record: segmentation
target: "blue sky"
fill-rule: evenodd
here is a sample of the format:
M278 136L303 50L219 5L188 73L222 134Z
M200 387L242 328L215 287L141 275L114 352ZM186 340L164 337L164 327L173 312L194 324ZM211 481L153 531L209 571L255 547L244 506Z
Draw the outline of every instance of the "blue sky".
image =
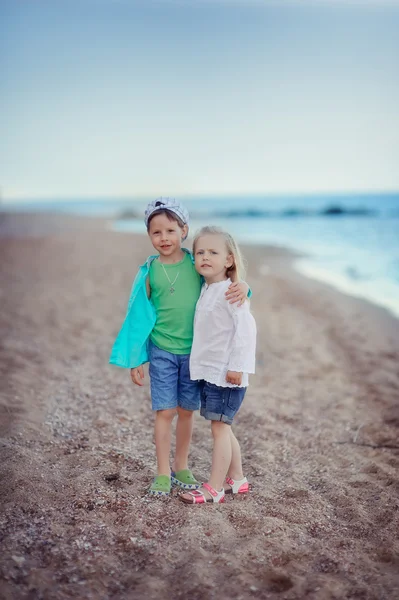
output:
M0 185L5 199L33 197L37 198L199 194L280 193L399 189L399 2L392 0L188 0L0 0Z

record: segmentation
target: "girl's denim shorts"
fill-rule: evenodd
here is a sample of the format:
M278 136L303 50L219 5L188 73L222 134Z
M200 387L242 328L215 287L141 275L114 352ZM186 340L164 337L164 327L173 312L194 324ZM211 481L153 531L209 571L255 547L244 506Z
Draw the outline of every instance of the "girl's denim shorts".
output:
M204 381L201 384L201 406L200 413L206 420L221 421L227 424L231 425L234 417L237 413L243 401L246 391L246 387L221 387L211 383Z
M178 408L179 407L191 411L200 409L200 385L198 381L192 381L190 377L189 364L190 354L179 355L168 352L157 347L150 340L149 345L149 368L152 408L155 411Z

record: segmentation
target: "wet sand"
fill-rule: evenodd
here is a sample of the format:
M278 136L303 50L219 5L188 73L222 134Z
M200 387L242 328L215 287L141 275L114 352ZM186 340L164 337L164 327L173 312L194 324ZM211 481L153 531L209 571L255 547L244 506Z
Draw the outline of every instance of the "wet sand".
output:
M148 383L141 389L132 386L128 371L107 365L110 348L124 316L131 285L137 267L152 250L146 237L107 231L103 221L57 217L0 215L0 265L1 465L0 570L2 597L9 599L87 599L174 598L355 599L391 600L399 595L399 322L384 311L296 274L290 267L292 255L278 248L244 247L249 266L247 279L253 290L252 309L258 325L257 368L234 428L242 446L244 469L253 489L247 498L228 498L223 506L185 507L175 496L163 501L145 496L153 474L155 455ZM199 479L209 474L211 451L209 424L196 415L190 463Z

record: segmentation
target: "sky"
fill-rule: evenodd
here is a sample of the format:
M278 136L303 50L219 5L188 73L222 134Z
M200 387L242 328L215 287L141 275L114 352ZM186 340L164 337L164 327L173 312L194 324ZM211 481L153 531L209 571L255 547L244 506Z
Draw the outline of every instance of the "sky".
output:
M0 187L4 201L31 198L86 198L172 195L301 193L399 190L399 0L0 0Z

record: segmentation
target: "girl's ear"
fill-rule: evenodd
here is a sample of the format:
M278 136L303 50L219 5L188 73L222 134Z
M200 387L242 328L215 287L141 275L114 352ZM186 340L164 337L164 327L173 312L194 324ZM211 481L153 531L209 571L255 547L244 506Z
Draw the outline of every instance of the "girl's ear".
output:
M234 264L234 260L233 260L231 265L226 267L226 274L231 280L234 283L239 281L237 274L236 265Z
M234 264L234 258L232 254L229 254L227 257L226 261L225 266L227 269L231 268Z

